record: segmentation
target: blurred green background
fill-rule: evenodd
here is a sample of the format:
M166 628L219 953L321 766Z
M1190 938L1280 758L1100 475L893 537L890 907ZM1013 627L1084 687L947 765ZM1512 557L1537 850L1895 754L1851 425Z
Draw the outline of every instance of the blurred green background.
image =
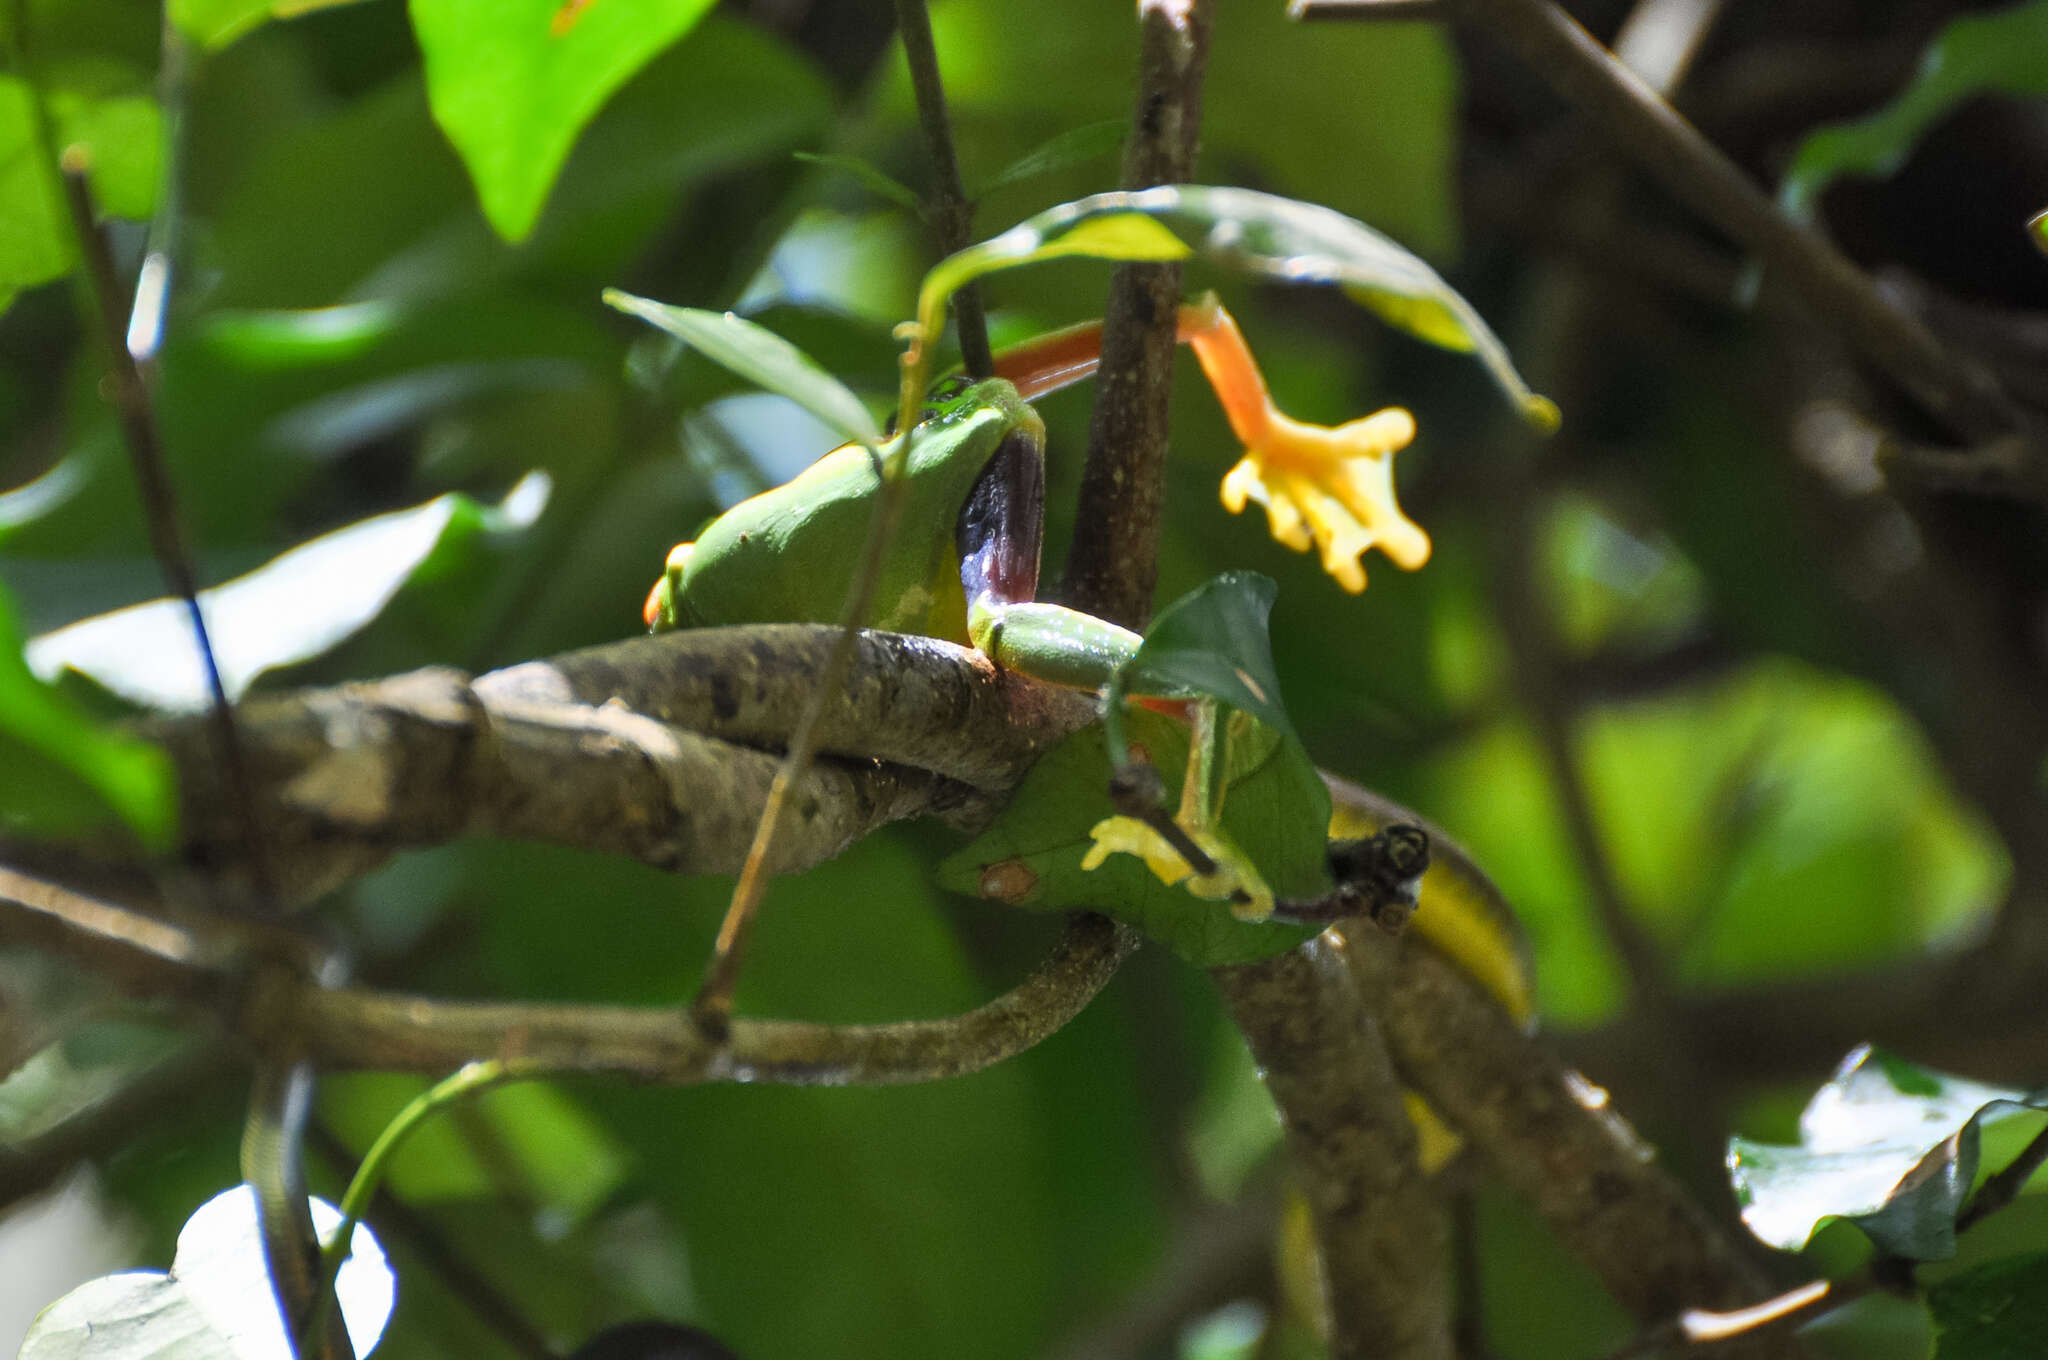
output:
M1422 433L1400 460L1404 501L1437 544L1418 575L1370 561L1371 589L1354 599L1215 500L1236 450L1190 360L1182 368L1161 599L1236 565L1279 579L1273 640L1291 710L1317 759L1448 827L1500 883L1527 926L1546 1029L1611 1036L1628 980L1592 904L1605 892L1640 923L1683 993L1798 980L1953 948L1986 922L2013 872L1973 725L1998 724L1943 634L1899 630L1891 558L1948 551L1894 505L1887 519L1788 452L1797 344L1730 306L1739 261L1625 177L1494 48L1421 25L1290 25L1275 4L1222 0L1207 80L1201 176L1332 204L1428 256L1491 317L1537 385L1566 403L1567 435L1543 451L1515 430L1477 366L1395 336L1334 296L1190 273L1226 294L1288 411L1331 423L1387 403L1411 407ZM724 505L789 476L830 441L775 399L755 396L597 301L602 287L756 315L882 404L932 230L857 174L797 154L856 157L921 193L928 183L887 5L766 1L717 7L601 103L540 207L545 155L500 174L495 220L539 212L516 245L492 232L470 171L435 117L407 9L383 0L262 23L262 5L187 2L183 19L228 41L190 44L171 117L158 124L159 14L140 0L38 0L26 7L34 58L96 128L100 190L124 268L143 252L159 127L174 128L176 276L157 387L183 517L206 581L226 581L330 532L332 552L271 567L314 658L285 657L261 607L243 623L250 681L274 689L443 663L478 670L629 635L667 548ZM591 1082L503 1091L442 1122L401 1162L393 1189L557 1346L631 1315L699 1320L752 1359L1179 1354L1178 1324L1240 1298L1273 1307L1268 1231L1282 1178L1273 1113L1205 978L1151 949L1073 1026L1022 1059L971 1079L909 1090L641 1089ZM399 858L325 909L371 978L444 995L663 1003L687 995L729 886L527 845L468 844ZM73 291L28 260L0 326L0 579L23 639L160 595L137 499ZM908 826L774 891L738 998L743 1012L842 1021L942 1015L974 1005L1028 971L1058 927L930 888L925 869L954 843L939 827ZM979 235L1115 181L1134 58L1128 5L947 0L932 17ZM10 985L76 1020L0 1090L7 1136L29 1138L171 1053L193 1071L99 1160L111 1216L138 1228L136 1259L163 1262L183 1216L237 1176L238 1078L67 976L9 955ZM1515 1360L1600 1354L1629 1326L1523 1208L1482 1189L1477 1218L1492 1346ZM1678 1063L1624 1106L1717 1208L1716 1149L1730 1128L1777 1137L1826 1067L1691 1090ZM1701 59L1707 92L1749 51L1926 39L1949 6L1795 4L1729 21ZM392 1356L513 1354L403 1233ZM987 285L998 343L1099 314L1106 270L1067 262ZM2019 613L2044 576L2040 531L1973 504L1945 516ZM321 1118L358 1152L418 1084L364 1075L325 1083ZM1050 398L1052 570L1066 547L1090 395ZM1876 75L1832 109L1731 124L1730 141L1772 175L1811 123L1889 98ZM1718 302L1627 243L1638 230L1677 238L1725 289ZM130 670L175 670L176 632L121 632ZM1570 763L1610 888L1595 885L1555 763ZM1897 225L1881 185L1858 180L1841 221ZM59 687L79 711L118 712L119 674ZM1129 1349L1116 1329L1163 1293L1179 1311ZM1882 238L1865 261L1939 272ZM92 816L88 798L41 809L59 829ZM1627 7L1574 6L1605 37ZM2017 307L2048 291L1984 283ZM127 775L68 772L103 794ZM1017 164L1058 137L1051 170Z

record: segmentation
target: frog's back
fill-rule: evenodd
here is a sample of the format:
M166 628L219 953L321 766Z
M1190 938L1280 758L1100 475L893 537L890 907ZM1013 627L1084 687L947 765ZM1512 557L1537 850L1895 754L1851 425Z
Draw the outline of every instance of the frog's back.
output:
M673 611L677 627L764 622L837 622L858 566L879 483L868 453L857 443L832 450L791 481L740 504L706 527L684 565ZM973 389L975 396L921 424L911 448L909 495L885 557L868 626L966 641L965 610L953 533L961 502L1003 434L1017 422L1019 412L1036 421L1011 390L1008 401L988 399L987 384Z

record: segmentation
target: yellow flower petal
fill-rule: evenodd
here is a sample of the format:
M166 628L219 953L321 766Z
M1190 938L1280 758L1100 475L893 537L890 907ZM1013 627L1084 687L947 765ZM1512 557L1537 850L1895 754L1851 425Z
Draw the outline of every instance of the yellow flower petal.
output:
M1325 570L1353 594L1364 588L1366 576L1358 559L1376 546L1400 567L1412 570L1426 562L1431 548L1427 534L1400 510L1393 486L1392 455L1414 439L1414 418L1402 408L1389 408L1335 428L1296 421L1274 410L1269 417L1267 434L1226 476L1221 488L1222 503L1235 514L1250 500L1265 507L1273 538L1295 551L1318 548Z

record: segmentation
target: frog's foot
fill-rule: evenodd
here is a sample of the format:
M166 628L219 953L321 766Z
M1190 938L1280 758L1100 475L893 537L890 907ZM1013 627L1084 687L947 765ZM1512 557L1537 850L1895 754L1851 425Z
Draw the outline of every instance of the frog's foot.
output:
M1090 832L1092 844L1081 863L1084 870L1097 869L1114 853L1136 854L1162 883L1181 886L1203 900L1229 901L1233 914L1242 920L1261 921L1272 915L1274 895L1248 857L1216 828L1197 828L1186 831L1197 847L1213 862L1212 872L1197 873L1166 837L1146 822L1127 815L1116 815L1098 822Z
M1299 552L1317 547L1325 570L1348 592L1361 592L1367 580L1358 558L1375 546L1403 569L1415 570L1428 560L1429 536L1400 510L1393 487L1392 455L1413 440L1416 425L1407 410L1392 407L1334 428L1298 422L1273 409L1266 418L1264 434L1225 478L1221 487L1221 502L1233 513L1241 512L1249 499L1265 507L1274 539Z

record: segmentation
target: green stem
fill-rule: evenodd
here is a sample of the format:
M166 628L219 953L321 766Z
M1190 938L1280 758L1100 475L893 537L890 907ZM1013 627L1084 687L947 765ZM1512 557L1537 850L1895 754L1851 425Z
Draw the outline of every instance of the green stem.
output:
M471 1062L418 1095L387 1124L362 1159L340 1203L341 1221L323 1248L321 1262L322 1283L302 1336L318 1337L328 1301L334 1299L336 1280L351 1252L353 1236L381 1182L389 1159L427 1118L453 1102L486 1089L528 1075L525 1067L499 1059Z

